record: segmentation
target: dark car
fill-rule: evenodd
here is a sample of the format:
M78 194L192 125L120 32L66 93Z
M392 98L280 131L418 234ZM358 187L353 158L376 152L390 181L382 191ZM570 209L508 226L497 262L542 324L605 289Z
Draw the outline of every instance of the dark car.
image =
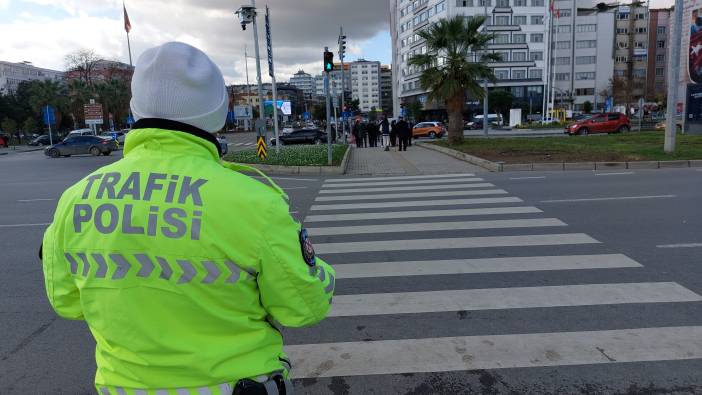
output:
M281 145L296 144L321 144L327 142L327 138L326 133L318 129L302 129L298 130L295 130L289 133L281 134L279 137ZM275 145L275 138L271 138L271 145Z
M85 154L90 154L94 156L97 156L101 154L106 156L118 149L117 144L114 140L95 136L74 136L66 139L62 142L51 146L45 149L45 155L55 158L62 156L67 156Z
M625 114L619 113L602 113L598 114L594 114L592 117L581 120L566 126L565 133L571 135L587 135L593 133L617 133L628 132L630 129L630 123L629 119Z
M35 138L27 144L30 146L46 146L51 145L51 141L49 137L49 135L42 135ZM51 138L55 144L61 141L61 137L60 139L57 135L52 135Z
M216 137L220 145L222 157L228 153L228 143L227 138L221 135L219 135Z

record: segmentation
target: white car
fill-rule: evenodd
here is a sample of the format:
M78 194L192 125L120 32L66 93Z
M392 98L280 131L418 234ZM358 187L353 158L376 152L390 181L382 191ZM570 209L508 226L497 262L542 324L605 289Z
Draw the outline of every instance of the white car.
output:
M67 138L79 136L90 136L94 135L92 129L87 128L89 129L79 129L71 131L66 137Z

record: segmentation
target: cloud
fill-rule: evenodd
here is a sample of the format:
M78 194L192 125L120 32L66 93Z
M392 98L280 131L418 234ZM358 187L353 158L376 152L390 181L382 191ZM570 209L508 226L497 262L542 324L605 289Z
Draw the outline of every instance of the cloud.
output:
M39 23L26 18L14 18L10 23L0 24L0 36L4 38L0 50L0 59L13 61L28 60L39 66L62 69L64 55L81 48L91 48L103 56L128 62L126 36L123 28L121 0L22 0L23 2L43 5L66 13L65 17L57 17L55 11L36 16L36 7L32 7L32 15L42 19ZM252 28L242 31L234 12L238 7L228 0L127 0L126 5L132 25L130 37L134 62L145 49L168 41L179 40L195 45L210 55L223 71L228 82L241 82L245 81L244 58L244 46L248 47L249 56L254 56ZM388 12L386 3L378 0L267 0L271 10L272 32L277 79L285 81L301 67L314 74L320 69L323 47L328 46L335 52L339 26L343 25L350 49L357 48L379 32L388 29ZM265 5L259 4L259 37L263 74L267 75L264 19ZM250 80L255 82L255 61L250 59L249 66Z

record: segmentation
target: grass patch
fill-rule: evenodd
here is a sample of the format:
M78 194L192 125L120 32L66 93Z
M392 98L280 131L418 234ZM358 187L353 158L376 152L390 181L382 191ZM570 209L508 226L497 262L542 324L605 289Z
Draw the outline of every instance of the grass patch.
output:
M436 144L493 161L501 161L507 163L558 163L567 162L646 161L685 160L702 159L702 136L678 134L675 154L667 154L663 152L664 140L664 133L659 131L608 135L600 135L564 137L518 138L466 139L462 145L450 146L444 141L436 142Z
M280 154L276 154L274 146L268 146L268 158L262 161L257 157L255 149L231 152L224 157L224 160L237 163L256 164L291 166L327 166L327 144L320 145L299 145L285 146L281 147ZM347 145L332 145L332 158L333 166L339 166L341 163L348 147Z

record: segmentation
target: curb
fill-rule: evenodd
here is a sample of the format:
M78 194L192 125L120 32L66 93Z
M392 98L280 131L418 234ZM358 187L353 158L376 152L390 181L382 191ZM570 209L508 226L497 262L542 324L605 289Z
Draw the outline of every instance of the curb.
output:
M351 149L350 145L339 166L288 166L276 165L254 164L246 164L256 168L267 174L292 175L318 175L322 176L341 175L345 174L348 165Z
M649 161L617 162L571 162L549 163L506 164L499 162L494 162L448 148L437 146L433 144L421 142L417 144L428 149L436 151L466 162L476 165L493 172L541 171L605 170L620 169L658 169L681 168L702 168L702 160Z

